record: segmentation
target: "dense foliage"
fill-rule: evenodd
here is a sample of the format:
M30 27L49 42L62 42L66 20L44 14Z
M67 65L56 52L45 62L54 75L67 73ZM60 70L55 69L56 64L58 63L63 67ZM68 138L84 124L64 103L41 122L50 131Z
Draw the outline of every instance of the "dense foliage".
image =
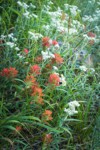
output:
M95 130L96 125L99 126L100 104L99 100L100 96L99 92L100 88L99 72L100 70L99 64L100 59L99 44L99 27L100 9L99 11L100 2L95 0L85 1L82 3L70 0L61 2L60 0L51 1L47 0L42 1L26 0L24 2L9 0L6 2L5 0L0 2L1 6L0 9L1 13L0 22L1 29L0 44L0 115L0 149L3 150L13 149L20 150L44 150L48 149L53 150L99 150L99 144L95 144L96 139Z

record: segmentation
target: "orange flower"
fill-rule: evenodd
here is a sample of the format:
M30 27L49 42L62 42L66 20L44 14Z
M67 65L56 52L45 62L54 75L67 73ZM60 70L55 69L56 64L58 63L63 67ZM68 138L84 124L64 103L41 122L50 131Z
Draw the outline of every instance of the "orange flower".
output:
M34 85L38 85L37 84L35 77L31 75L27 75L25 80L24 80L27 86L30 87Z
M41 104L42 106L44 104L43 99L42 97L38 97L37 103Z
M93 45L95 41L94 40L94 39L96 36L97 35L92 32L88 32L87 35L92 38L91 39L89 42L90 45Z
M27 53L28 55L29 51L28 49L24 49L23 51L26 55Z
M36 64L36 65L31 66L30 70L31 72L32 73L36 75L42 74L40 72L41 68Z
M8 77L9 75L9 69L8 68L4 68L1 72L1 74L0 72L1 76L3 76Z
M50 38L48 37L43 37L42 39L42 43L44 47L50 47Z
M16 126L17 133L18 131L19 133L22 129L22 127L20 126Z
M53 40L52 43L54 46L59 44L58 43L56 40L55 40Z
M47 69L51 70L52 69L52 65L51 64L47 64L46 66L46 70L49 70Z
M42 56L38 56L35 58L35 62L39 63L42 62L43 59Z
M32 94L30 95L35 96L41 96L39 97L43 96L43 92L41 88L37 86L34 86L30 89L32 89Z
M48 110L44 110L46 111L42 114L42 117L43 121L47 122L48 121L52 120L53 119L52 116L52 111Z
M97 35L92 32L88 32L87 35L90 37L95 38L96 36Z
M31 89L32 91L31 96L37 96L37 103L42 104L44 104L42 96L43 98L44 95L42 90L37 84L36 86L32 86Z
M60 78L57 74L53 73L55 74L51 74L49 77L48 82L56 86L59 86Z
M60 55L61 54L55 53L54 56L55 54L55 58L52 59L52 63L56 63L55 62L58 64L62 64L64 60L63 59Z
M43 139L44 142L49 144L50 143L52 142L52 135L50 134L46 134Z
M18 73L18 71L14 68L10 67L9 70L11 78L12 77L16 77Z
M9 68L5 68L1 71L0 75L1 73L1 76L9 77L7 78L13 77L13 78L17 76L18 72L15 68L11 67Z

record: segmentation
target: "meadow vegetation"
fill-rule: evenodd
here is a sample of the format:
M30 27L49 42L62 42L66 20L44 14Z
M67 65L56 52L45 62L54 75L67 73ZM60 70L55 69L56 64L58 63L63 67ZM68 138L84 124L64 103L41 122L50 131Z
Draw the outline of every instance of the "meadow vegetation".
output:
M0 23L1 32L0 41L0 149L3 150L67 150L99 150L100 146L99 142L100 138L99 134L100 116L100 92L99 94L100 86L100 50L99 42L100 36L99 31L100 9L99 11L100 4L99 0L82 1L78 0L63 0L62 2L59 0L42 0L24 0L26 1L1 0L0 3L0 12L1 10Z

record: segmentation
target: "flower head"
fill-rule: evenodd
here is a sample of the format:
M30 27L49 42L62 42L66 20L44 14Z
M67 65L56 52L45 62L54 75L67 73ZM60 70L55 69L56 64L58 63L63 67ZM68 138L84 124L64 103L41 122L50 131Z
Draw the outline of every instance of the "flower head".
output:
M11 77L16 77L18 73L18 72L15 68L11 67L9 69L9 73Z
M92 32L88 32L87 35L90 37L95 38L96 36L97 35Z
M46 134L43 139L44 142L48 144L52 142L52 135L50 134Z
M59 86L60 78L56 73L54 73L50 75L48 81L50 83L56 86Z
M58 44L59 43L55 40L53 40L52 43L54 46Z
M16 126L16 131L19 132L23 129L22 128L21 126Z
M50 43L50 38L48 37L43 37L42 39L42 43L44 47L50 47L51 41Z
M11 67L9 68L5 68L1 71L0 75L1 73L1 76L4 76L9 78L13 78L17 76L18 72L16 69L16 68Z
M43 93L42 88L41 88L37 86L33 86L32 89L32 94L30 95L35 96L39 96L39 97L43 96Z
M44 120L45 122L49 121L53 119L52 116L52 111L48 110L47 111L46 109L42 115L43 122Z
M36 75L37 75L41 74L40 70L42 69L36 64L36 65L31 66L30 70L31 72L32 73Z
M56 62L58 64L62 64L64 60L63 59L60 55L61 54L56 53L54 54L55 58L52 59L52 62L55 63Z
M43 59L42 56L38 56L35 58L35 62L39 63L42 62Z
M28 49L24 49L23 51L26 55L27 53L28 55L29 51Z
M28 88L32 87L32 86L37 84L36 81L35 77L32 75L27 75L25 80L24 80Z
M52 41L52 45L53 45L57 48L59 48L59 45L57 41L55 40Z
M36 86L32 86L31 89L32 93L31 91L31 96L36 96L36 102L40 104L44 104L42 96L43 97L44 96L42 88L41 89L38 85Z

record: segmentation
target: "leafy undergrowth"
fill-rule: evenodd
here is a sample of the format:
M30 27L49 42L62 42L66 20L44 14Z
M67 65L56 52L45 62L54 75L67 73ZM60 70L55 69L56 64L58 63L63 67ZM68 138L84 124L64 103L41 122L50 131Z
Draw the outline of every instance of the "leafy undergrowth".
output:
M92 150L94 142L93 135L96 119L99 115L100 111L99 94L100 85L99 78L99 63L98 59L100 55L98 51L99 47L99 28L98 24L99 18L99 12L98 8L100 3L96 1L96 11L93 12L92 16L82 14L79 8L74 5L65 4L60 6L60 2L58 3L47 1L39 2L41 1L33 2L28 0L25 2L16 1L18 2L9 1L8 4L2 2L1 9L1 18L2 24L1 24L0 51L0 114L0 149L3 150L13 149L20 150L48 150L46 149L55 150ZM96 27L93 26L95 20Z

